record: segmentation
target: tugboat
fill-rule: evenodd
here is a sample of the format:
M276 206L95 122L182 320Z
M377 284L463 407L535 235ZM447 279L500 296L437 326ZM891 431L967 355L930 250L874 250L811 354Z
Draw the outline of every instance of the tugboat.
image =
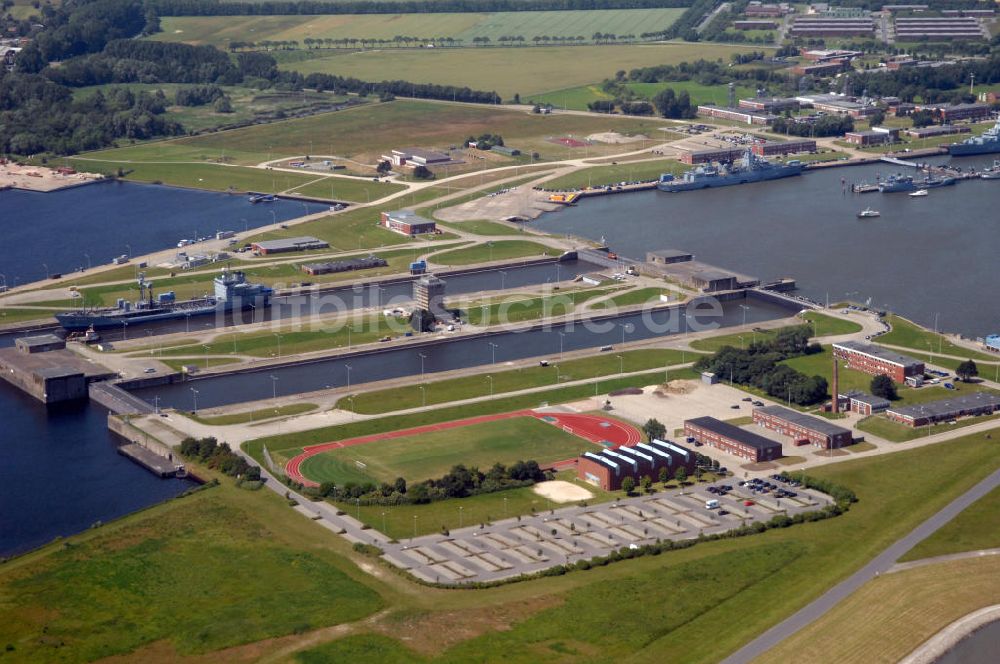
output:
M857 214L857 218L869 218L880 217L880 212L870 208L866 208Z

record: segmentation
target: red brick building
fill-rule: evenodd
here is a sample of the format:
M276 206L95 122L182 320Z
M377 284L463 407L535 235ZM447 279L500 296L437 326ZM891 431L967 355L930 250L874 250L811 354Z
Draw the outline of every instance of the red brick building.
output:
M782 457L782 447L780 443L712 417L699 417L684 422L685 435L699 442L716 448L751 462L768 461Z
M380 224L384 227L395 232L405 235L412 236L436 232L436 223L419 216L413 212L408 210L403 210L392 212L382 212Z
M836 425L829 421L779 406L768 406L754 409L753 420L755 424L800 441L806 441L813 446L825 449L834 449L850 445L853 441L853 436L850 430Z
M832 344L832 350L834 357L847 362L848 367L872 375L887 375L896 382L903 383L908 376L922 376L925 369L923 362L907 356L887 350L875 345L850 341Z
M627 477L631 477L638 484L645 475L657 482L662 468L666 468L670 477L674 477L679 467L690 473L694 471L695 459L693 452L669 441L654 440L649 443L640 443L634 446L624 446L599 452L585 452L577 461L577 472L580 479L608 491L620 490L623 480Z
M815 140L791 140L783 142L774 142L770 141L762 143L755 143L752 148L754 154L761 156L788 155L788 154L809 153L815 152L817 148Z

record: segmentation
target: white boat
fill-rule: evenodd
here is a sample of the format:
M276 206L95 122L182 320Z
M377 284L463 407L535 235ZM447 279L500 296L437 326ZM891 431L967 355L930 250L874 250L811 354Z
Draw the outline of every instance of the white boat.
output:
M925 189L921 189L916 191L909 194L910 197L924 197L928 196L928 191Z
M878 217L880 216L880 212L871 209L871 208L867 208L857 214L858 218L867 218Z

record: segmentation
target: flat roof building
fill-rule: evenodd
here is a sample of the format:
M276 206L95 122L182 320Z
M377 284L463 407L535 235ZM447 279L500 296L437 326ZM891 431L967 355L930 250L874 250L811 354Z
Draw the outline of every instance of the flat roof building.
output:
M651 251L646 253L647 262L657 264L671 264L690 261L694 259L694 255L686 251L674 249L665 249L663 250Z
M916 127L905 129L904 133L908 136L918 139L944 135L949 135L963 133L970 133L971 129L967 126L959 126L947 124L945 125L923 127Z
M385 259L375 256L371 256L355 259L308 264L302 264L301 269L308 274L313 275L318 275L374 268L379 267L386 267L388 264Z
M680 157L680 162L691 165L715 162L729 162L741 158L745 152L745 148L717 148L694 151L683 151Z
M743 123L749 125L771 125L778 117L771 114L754 111L742 108L721 107L709 104L707 105L699 105L697 108L697 113L703 116L730 120Z
M444 302L446 282L432 274L425 274L413 282L413 296L418 308L428 311L438 317L442 317L445 312Z
M927 425L960 417L969 416L988 415L1000 410L1000 396L987 392L978 392L953 398L906 406L891 408L886 411L886 418L913 427Z
M25 354L32 354L45 352L56 350L65 349L66 345L65 340L54 334L43 334L33 336L23 337L15 339L15 346L18 351Z
M869 416L886 410L891 406L891 402L887 399L868 394L860 391L851 391L844 394L837 395L841 402L846 409L864 416Z
M796 98L750 98L748 99L740 99L738 103L738 108L773 114L780 113L786 110L798 110L800 103Z
M382 159L389 162L395 167L408 167L442 165L464 163L460 161L453 160L449 154L437 151L415 147L407 147L409 148L394 149L387 155L382 155Z
M436 232L436 222L424 218L409 210L400 210L391 212L381 212L380 225L392 231L403 235L412 236Z
M800 139L781 142L773 141L767 141L763 143L755 143L752 148L754 154L761 156L769 156L816 152L817 148L816 141L809 139Z
M781 443L712 417L699 417L684 421L685 435L705 444L752 462L769 461L782 457L782 448Z
M894 352L875 345L852 341L846 341L832 344L832 353L835 358L847 361L848 367L872 375L887 375L896 382L903 383L907 376L923 375L925 367L924 363L911 357Z
M853 441L853 435L850 430L823 419L780 406L768 406L753 409L753 423L799 441L804 440L816 447L827 449L834 449L850 445Z
M286 238L270 240L264 240L252 243L251 247L253 251L261 255L265 255L330 248L328 243L312 236L300 236L298 237Z

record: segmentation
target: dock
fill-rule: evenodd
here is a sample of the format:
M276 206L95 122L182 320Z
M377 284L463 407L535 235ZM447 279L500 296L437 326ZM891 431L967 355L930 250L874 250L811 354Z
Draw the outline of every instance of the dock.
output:
M128 443L117 448L118 453L130 459L146 469L162 478L183 476L185 473L183 464L175 462L172 457L165 457L137 443Z
M88 384L117 377L115 372L81 357L69 350L58 348L36 352L26 352L18 348L0 348L0 376L9 383L46 404L88 398Z

